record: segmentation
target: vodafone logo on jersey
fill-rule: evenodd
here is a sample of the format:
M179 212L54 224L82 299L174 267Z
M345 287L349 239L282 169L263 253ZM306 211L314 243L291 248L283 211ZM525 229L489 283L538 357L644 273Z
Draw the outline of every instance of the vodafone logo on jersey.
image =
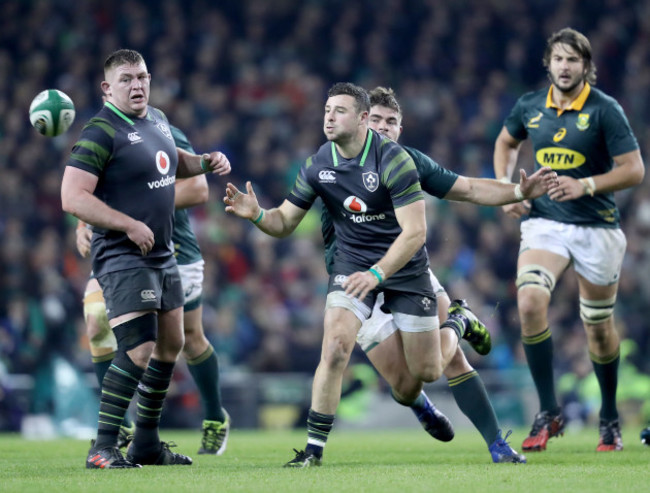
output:
M344 202L344 208L348 211L357 214L361 214L367 212L368 208L364 201L359 198L355 196L349 196Z
M159 171L163 175L167 175L169 171L170 167L170 160L168 155L163 151L158 151L156 154L156 165Z
M169 173L171 165L170 159L168 155L163 151L158 151L155 158L157 170L164 176L158 180L147 182L149 189L160 188L169 186L175 184L175 175L165 176Z
M368 207L364 201L355 196L349 196L344 202L344 208L349 212L353 213L350 217L351 220L357 224L387 219L384 213L376 214L366 214Z

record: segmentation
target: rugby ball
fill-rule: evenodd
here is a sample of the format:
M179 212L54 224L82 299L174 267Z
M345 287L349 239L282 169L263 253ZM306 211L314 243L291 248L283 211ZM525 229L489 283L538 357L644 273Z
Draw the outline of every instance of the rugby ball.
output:
M75 118L75 111L74 104L70 97L60 90L54 89L48 89L41 92L32 100L29 110L29 116L32 126L40 133L48 137L52 137L60 135L66 131L72 124Z

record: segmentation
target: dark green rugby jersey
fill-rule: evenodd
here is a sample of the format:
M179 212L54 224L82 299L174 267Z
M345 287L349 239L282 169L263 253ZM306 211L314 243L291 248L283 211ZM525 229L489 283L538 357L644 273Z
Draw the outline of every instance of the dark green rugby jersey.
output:
M412 158L414 162L419 176L419 180L421 184L422 190L435 197L443 199L451 189L457 180L459 175L441 166L435 161L415 148L404 146L403 147ZM322 209L321 220L322 231L325 247L325 261L328 274L332 274L332 270L334 262L334 256L336 251L334 227L326 207Z
M401 231L395 215L395 209L423 199L421 188L414 162L407 152L394 142L369 129L364 148L358 157L346 160L337 153L334 143L328 141L302 165L294 186L287 200L300 208L309 209L317 197L321 198L332 219L336 235L336 247L335 261L337 272L348 274L358 270L365 270L380 260ZM392 277L398 279L424 272L428 267L428 256L424 245L403 268Z
M95 228L92 240L93 271L96 277L111 272L138 267L167 268L176 264L171 240L174 211L174 187L178 158L175 144L165 114L149 106L146 118L127 117L111 104L107 102L102 109L86 124L71 152L67 165L84 170L97 176L98 180L94 194L109 206L147 224L154 234L156 243L146 256L142 255L138 247L122 232Z
M172 237L176 258L179 265L186 265L200 261L202 258L198 241L191 227L188 209L176 209L174 217L174 227ZM194 150L185 134L179 129L170 124L171 130L176 146L190 153L195 154Z
M552 88L526 94L519 99L505 122L508 132L517 140L531 139L534 151L536 170L541 166L549 166L560 175L567 175L577 179L608 172L614 165L612 157L639 149L637 141L620 105L612 98L586 83L583 90L570 107L562 111L553 104L551 96ZM586 195L578 199L565 202L554 202L546 195L534 200L529 218L540 217L566 223L609 228L618 228L620 217L614 199L614 193L596 193L593 197Z

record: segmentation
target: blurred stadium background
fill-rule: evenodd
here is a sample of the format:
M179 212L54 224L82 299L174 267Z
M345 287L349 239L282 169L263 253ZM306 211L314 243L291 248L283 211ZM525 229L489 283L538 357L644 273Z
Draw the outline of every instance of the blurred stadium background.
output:
M456 0L321 0L128 1L0 0L0 430L75 435L94 429L96 392L84 330L81 299L91 265L74 250L74 220L61 212L59 189L65 159L84 122L101 106L102 62L112 50L126 46L143 52L153 77L151 103L163 109L172 122L187 133L197 152L219 149L228 154L234 170L228 180L238 184L252 179L264 207L281 203L302 161L322 143L322 108L327 88L336 81L352 81L368 88L381 84L395 88L405 113L403 142L425 151L443 165L468 176L492 177L492 146L507 112L521 94L548 84L540 61L547 36L566 25L584 32L591 40L598 71L598 86L621 102L640 142L646 162L650 157L650 0ZM224 402L238 427L292 427L309 401L310 379L319 357L326 277L323 265L318 211L311 212L294 236L280 241L260 235L248 222L226 216L221 202L225 180L211 177L211 204L191 211L205 259L204 324L220 359ZM466 297L491 329L496 343L488 358L467 353L484 378L501 422L514 426L527 424L537 406L520 344L514 282L519 226L498 210L431 200L428 206L430 263L452 297ZM625 423L643 423L650 418L650 194L650 179L618 197L629 245L615 315L624 340L619 397ZM569 417L576 426L594 418L600 403L578 314L576 285L570 274L556 287L551 314L560 387ZM346 397L339 414L349 426L418 426L407 412L390 403L385 386L367 367L361 353L354 355L349 380L362 390ZM77 112L75 124L65 135L52 140L39 135L30 127L27 112L32 97L45 88L60 88L73 98ZM197 427L202 417L198 395L184 366L180 363L164 417L166 427ZM442 409L465 424L442 381L426 388ZM531 168L530 156L524 153L523 167Z

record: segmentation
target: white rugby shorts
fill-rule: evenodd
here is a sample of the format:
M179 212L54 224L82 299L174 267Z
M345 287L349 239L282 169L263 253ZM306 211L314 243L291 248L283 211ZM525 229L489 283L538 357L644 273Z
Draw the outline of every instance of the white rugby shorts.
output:
M201 296L204 276L204 259L190 264L182 265L178 264L178 269L180 274L184 296L184 304L187 304L195 300Z
M590 282L596 285L605 286L617 283L619 279L627 243L625 235L621 229L615 229L576 225L554 221L543 218L534 218L522 222L520 252L531 249L546 250L569 259L573 263L575 271Z
M384 313L380 308L384 302L384 296L381 292L377 297L371 314L369 318L363 322L357 336L357 342L364 351L368 351L389 337L398 329L394 322L392 313ZM434 293L438 296L446 293L444 288L440 283L431 270L429 270Z

